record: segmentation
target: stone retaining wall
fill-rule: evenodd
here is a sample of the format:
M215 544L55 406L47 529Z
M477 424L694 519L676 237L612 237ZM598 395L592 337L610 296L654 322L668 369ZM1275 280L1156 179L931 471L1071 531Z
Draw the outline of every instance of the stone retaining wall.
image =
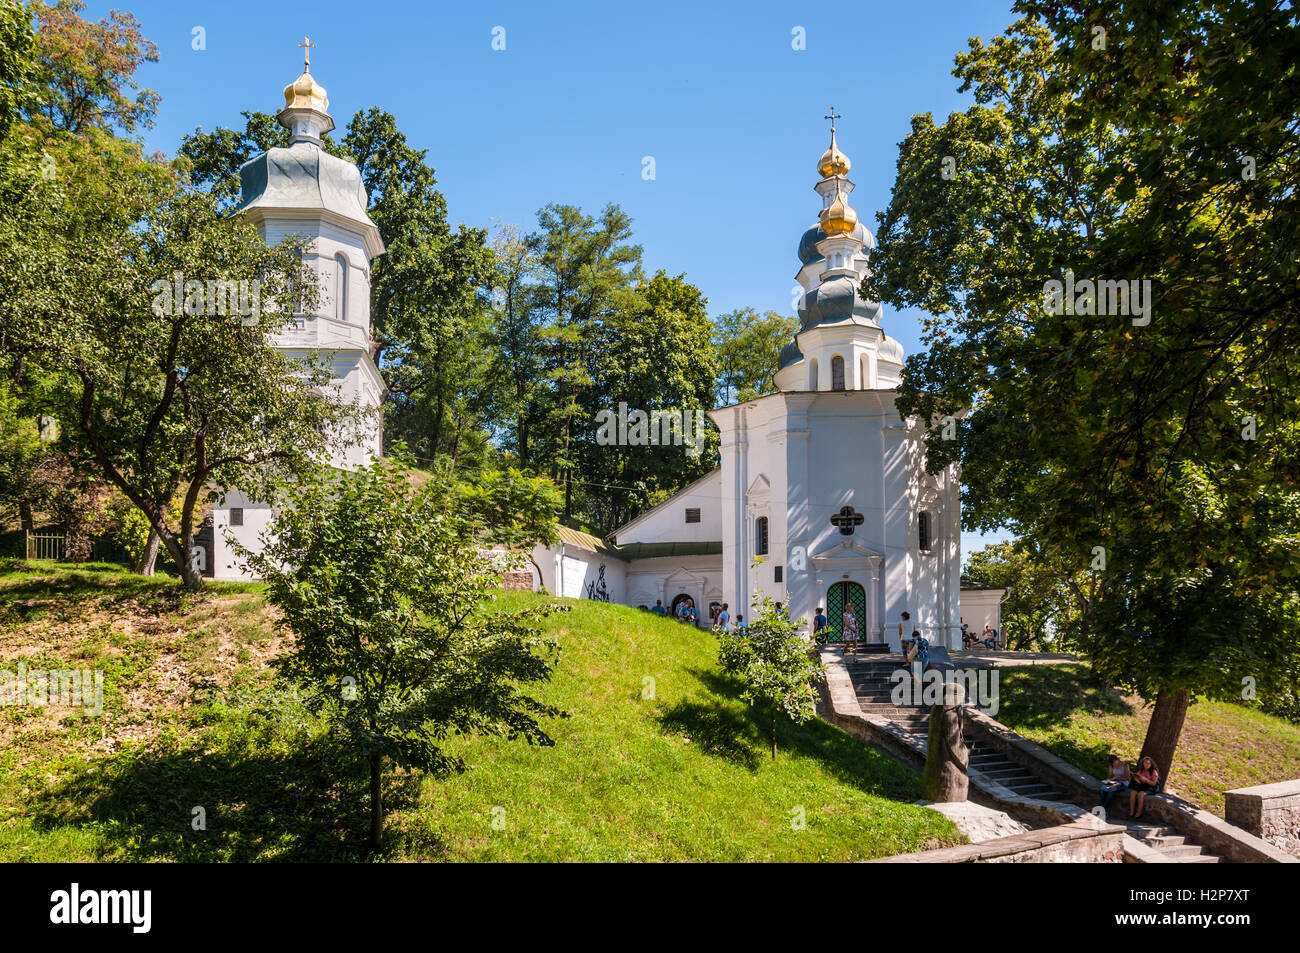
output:
M1125 828L1107 825L1090 816L1067 824L979 843L882 858L868 863L1120 863L1124 861Z
M1226 820L1293 856L1300 857L1300 779L1225 791L1225 816Z

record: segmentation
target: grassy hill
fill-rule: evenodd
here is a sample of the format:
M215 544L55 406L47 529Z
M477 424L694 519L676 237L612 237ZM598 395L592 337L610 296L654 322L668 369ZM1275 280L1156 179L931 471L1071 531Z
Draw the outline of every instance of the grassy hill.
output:
M0 707L0 860L356 860L364 857L366 774L360 760L338 751L291 699L276 691L267 662L285 648L256 585L214 584L189 597L168 580L144 580L108 566L69 567L0 565L0 669L89 667L105 671L105 712L100 718L48 707ZM921 795L917 776L823 722L781 726L777 763L767 756L762 717L737 700L738 686L718 671L712 636L626 607L571 600L575 611L553 617L552 631L562 646L556 677L537 693L571 715L550 725L555 747L537 748L499 738L455 739L449 745L473 767L447 780L393 773L387 791L390 860L858 860L963 841L947 819L910 803ZM501 602L541 598L530 594L502 594ZM207 830L192 829L201 808Z
M1137 759L1152 711L1139 698L1123 696L1106 688L1085 665L1049 665L1001 670L1000 721L1098 778L1104 776L1108 754L1114 752L1131 762ZM1223 791L1300 777L1300 726L1246 707L1200 699L1190 707L1167 788L1207 810L1223 816Z

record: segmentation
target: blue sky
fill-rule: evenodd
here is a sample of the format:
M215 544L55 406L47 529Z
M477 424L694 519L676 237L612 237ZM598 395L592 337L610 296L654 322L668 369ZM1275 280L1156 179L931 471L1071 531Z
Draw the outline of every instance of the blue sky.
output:
M1009 2L954 0L913 3L541 3L315 2L307 4L117 0L88 3L84 16L100 18L115 6L133 11L159 49L161 62L143 66L138 79L163 96L156 127L144 135L148 146L173 155L186 132L241 124L241 109L274 112L283 105L281 89L301 71L303 34L312 36L312 72L329 91L331 111L340 129L356 110L374 105L390 111L413 144L427 150L454 223L534 225L536 211L547 202L571 203L593 212L612 201L631 214L647 269L683 273L706 294L713 315L744 306L792 313L796 243L817 212L815 163L828 142L827 111L832 104L840 115L838 140L853 162L853 204L870 228L891 192L897 148L914 114L930 112L940 119L970 103L951 75L953 57L972 36L993 37L1013 21ZM920 346L917 315L886 310L885 327L911 353ZM654 158L655 179L641 177L646 156ZM492 49L496 27L504 28L505 50ZM201 26L206 49L194 50L194 28ZM793 49L794 29L802 27L805 49Z

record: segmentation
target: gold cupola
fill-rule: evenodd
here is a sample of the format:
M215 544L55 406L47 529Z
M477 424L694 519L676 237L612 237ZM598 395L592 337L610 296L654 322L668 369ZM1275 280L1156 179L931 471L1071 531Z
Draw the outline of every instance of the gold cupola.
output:
M820 221L822 229L828 236L840 234L851 234L858 225L858 216L856 212L845 200L837 186L834 199L820 214Z
M324 112L328 110L328 101L326 89L316 82L306 67L303 74L284 88L285 108L309 108Z
M291 143L305 141L320 144L320 137L334 129L334 123L328 112L328 99L326 91L310 73L309 52L314 46L306 36L302 45L305 49L303 73L284 89L285 106L277 115L278 122L291 132Z
M818 164L818 171L823 178L838 175L847 175L851 167L851 163L848 157L839 148L837 144L834 130L832 130L830 147L822 154Z

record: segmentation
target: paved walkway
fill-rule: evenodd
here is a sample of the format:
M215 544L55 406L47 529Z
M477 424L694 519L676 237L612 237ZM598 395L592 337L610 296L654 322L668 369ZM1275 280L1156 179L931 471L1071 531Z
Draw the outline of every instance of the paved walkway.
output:
M952 661L956 664L960 663L986 665L990 667L1007 667L1027 665L1060 664L1078 662L1078 656L1068 653L1013 651L1003 651L974 648L969 650L953 649L949 650Z
M950 662L960 667L974 667L985 668L1033 665L1074 663L1080 660L1075 654L1065 653L989 650L981 648L968 650L953 649L948 650ZM902 653L871 653L860 651L845 651L842 645L835 644L827 647L841 650L845 659L867 662L875 660L888 661L900 667L907 667Z

